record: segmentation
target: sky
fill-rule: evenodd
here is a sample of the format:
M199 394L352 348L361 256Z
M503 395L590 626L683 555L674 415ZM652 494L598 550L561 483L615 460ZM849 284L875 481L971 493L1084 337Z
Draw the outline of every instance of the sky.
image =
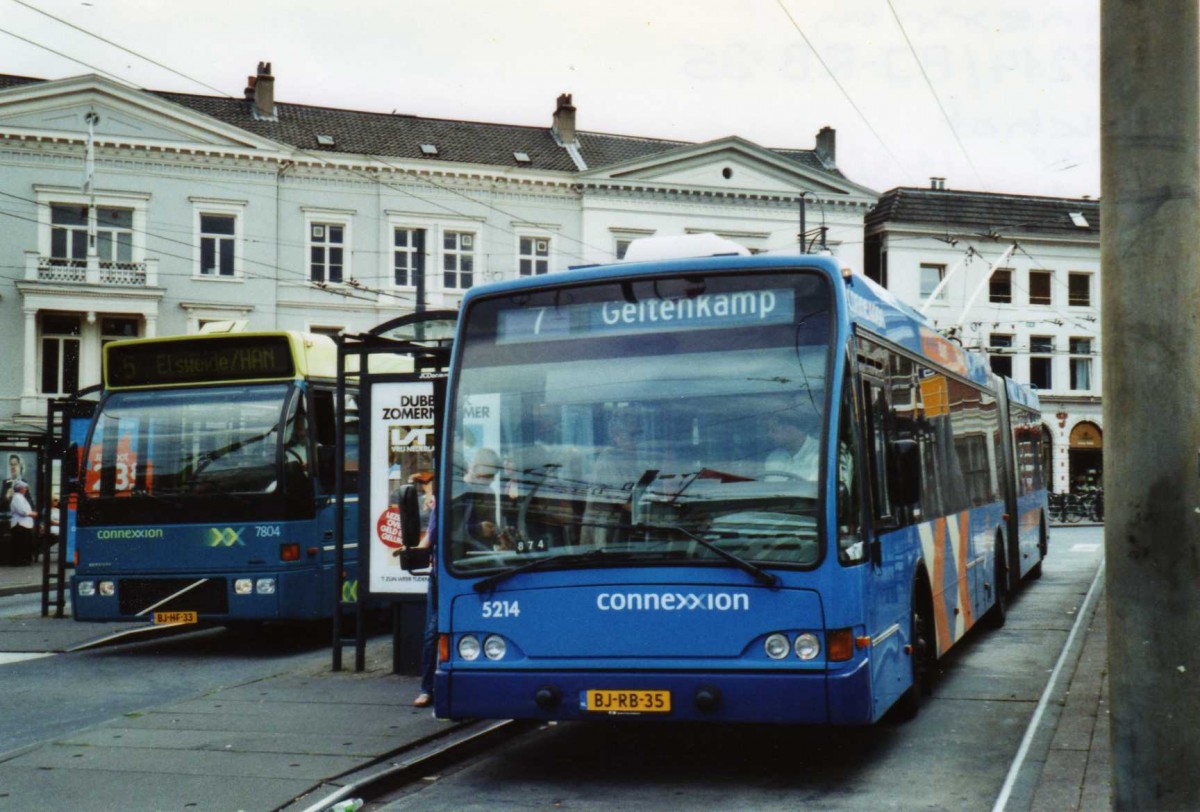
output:
M1099 2L1087 0L715 0L409 0L0 0L0 72L51 79L98 72L149 89L239 97L259 61L272 62L278 102L522 125L549 126L559 93L572 93L580 130L700 142L735 134L765 147L811 149L822 126L837 130L837 166L850 179L879 193L898 186L925 186L937 175L952 189L1069 197L1099 196ZM125 48L127 52L50 18L47 14Z

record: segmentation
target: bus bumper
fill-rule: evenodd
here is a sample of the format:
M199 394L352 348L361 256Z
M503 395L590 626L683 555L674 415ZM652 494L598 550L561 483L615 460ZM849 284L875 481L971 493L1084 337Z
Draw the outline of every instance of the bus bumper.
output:
M549 720L571 720L633 718L651 720L730 722L782 724L864 724L873 721L869 667L865 659L850 671L770 673L752 672L685 672L665 673L555 672L439 671L435 681L435 712L439 718L511 718ZM640 712L632 711L598 712L583 709L583 695L588 690L633 691L669 691L670 712Z
M242 621L309 620L330 616L330 575L323 571L303 570L294 572L253 572L242 575L193 574L188 576L149 574L97 575L78 573L71 580L72 615L77 621L108 622L152 621L155 613L195 613L195 623L225 623ZM240 580L248 584L248 590L239 591L234 585ZM106 595L100 587L105 582L112 585ZM81 584L88 585L87 594L81 594Z

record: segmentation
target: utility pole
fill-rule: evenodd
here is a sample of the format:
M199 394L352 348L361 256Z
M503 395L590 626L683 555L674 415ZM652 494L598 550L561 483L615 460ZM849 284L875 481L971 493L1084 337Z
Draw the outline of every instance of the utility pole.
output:
M1102 263L1102 329L1104 364L1105 469L1108 644L1112 739L1113 800L1116 810L1200 810L1200 394L1200 57L1200 1L1103 0L1101 7Z

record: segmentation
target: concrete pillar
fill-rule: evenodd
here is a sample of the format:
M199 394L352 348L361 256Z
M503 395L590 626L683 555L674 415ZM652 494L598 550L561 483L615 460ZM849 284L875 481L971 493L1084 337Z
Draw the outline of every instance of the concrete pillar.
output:
M1108 653L1110 670L1113 796L1115 809L1200 810L1200 645L1200 554L1196 551L1200 538L1200 419L1196 398L1200 382L1200 1L1103 0L1101 7L1102 285L1102 334L1105 353L1104 407Z

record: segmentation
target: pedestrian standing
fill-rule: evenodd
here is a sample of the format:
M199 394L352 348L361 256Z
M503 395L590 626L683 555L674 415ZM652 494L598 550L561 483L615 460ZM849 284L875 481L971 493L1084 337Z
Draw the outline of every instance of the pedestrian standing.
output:
M425 628L423 633L421 691L412 704L417 707L429 707L433 702L434 680L437 663L438 636L437 629L437 514L435 497L429 494L430 510L427 528L419 546L431 549L430 572L427 585L427 611Z
M13 482L13 494L9 504L10 518L10 538L11 550L10 563L15 566L23 566L31 563L34 544L34 520L37 516L28 499L29 490L28 484L21 480Z

